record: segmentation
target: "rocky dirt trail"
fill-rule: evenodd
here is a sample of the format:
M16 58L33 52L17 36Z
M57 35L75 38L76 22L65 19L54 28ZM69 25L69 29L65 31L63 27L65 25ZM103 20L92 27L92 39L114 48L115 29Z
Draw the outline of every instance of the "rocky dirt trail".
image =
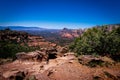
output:
M0 65L0 71L2 76L6 78L7 78L11 75L13 75L20 71L24 71L25 76L24 80L32 80L29 78L34 78L34 80L119 80L120 78L120 64L114 66L108 67L99 67L91 68L87 66L80 64L77 59L74 55L66 55L68 56L59 57L55 59L50 59L48 63L44 62L46 61L39 62L25 61L19 62L21 61L17 60L13 62L8 64ZM13 80L9 78L8 80ZM2 80L2 78L0 79L1 80ZM35 79L34 77L35 75Z

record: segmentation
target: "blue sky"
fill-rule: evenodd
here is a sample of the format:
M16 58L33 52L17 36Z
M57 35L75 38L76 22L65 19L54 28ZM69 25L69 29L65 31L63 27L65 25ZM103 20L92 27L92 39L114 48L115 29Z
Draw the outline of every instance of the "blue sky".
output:
M65 27L70 28L83 28L90 27L95 25L110 24L120 23L120 0L0 0L0 25L11 26L9 25L16 26L36 26L46 28L61 28Z

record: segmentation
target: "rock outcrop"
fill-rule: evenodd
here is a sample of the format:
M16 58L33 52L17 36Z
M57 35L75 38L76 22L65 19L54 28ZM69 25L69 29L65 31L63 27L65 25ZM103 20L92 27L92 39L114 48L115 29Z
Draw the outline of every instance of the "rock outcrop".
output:
M79 63L84 64L82 65L86 65L92 67L101 66L105 66L114 65L114 61L111 59L107 57L102 57L100 56L96 57L92 55L83 55L78 57Z
M39 51L33 51L35 52L31 52L25 53L24 52L18 53L17 52L16 57L18 60L25 61L39 61L39 62L43 60L47 60L48 59L48 55L46 53Z
M17 60L24 61L36 61L40 62L43 61L47 61L48 63L49 59L52 59L57 58L57 49L55 48L50 48L48 49L41 49L41 51L36 50L36 51L25 53L26 52L17 53L16 56Z
M3 74L4 79L9 80L22 80L26 77L27 73L23 71L8 71Z

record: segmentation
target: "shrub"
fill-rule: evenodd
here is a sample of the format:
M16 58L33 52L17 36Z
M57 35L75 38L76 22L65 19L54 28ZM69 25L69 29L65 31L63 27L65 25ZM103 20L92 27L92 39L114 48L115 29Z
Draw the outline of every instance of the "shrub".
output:
M109 27L105 26L101 26L103 27L96 27L89 29L87 29L79 38L75 38L77 39L71 44L69 48L71 49L69 50L76 52L78 56L79 55L83 54L86 55L86 54L89 55L87 54L92 55L90 54L104 55L111 56L120 54L119 51L120 53L120 27L114 28L113 30L109 30Z
M3 45L0 49L0 58L14 58L16 53L21 52L28 52L33 51L37 49L39 49L39 47L32 47L26 46L22 46L19 44L9 43L5 44L4 42L4 47Z

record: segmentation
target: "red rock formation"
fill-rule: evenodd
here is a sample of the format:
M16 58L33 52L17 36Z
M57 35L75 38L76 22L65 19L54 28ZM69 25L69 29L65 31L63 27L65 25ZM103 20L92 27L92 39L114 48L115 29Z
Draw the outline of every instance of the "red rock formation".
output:
M69 29L65 28L58 33L64 38L73 38L78 37L85 31L81 29Z

